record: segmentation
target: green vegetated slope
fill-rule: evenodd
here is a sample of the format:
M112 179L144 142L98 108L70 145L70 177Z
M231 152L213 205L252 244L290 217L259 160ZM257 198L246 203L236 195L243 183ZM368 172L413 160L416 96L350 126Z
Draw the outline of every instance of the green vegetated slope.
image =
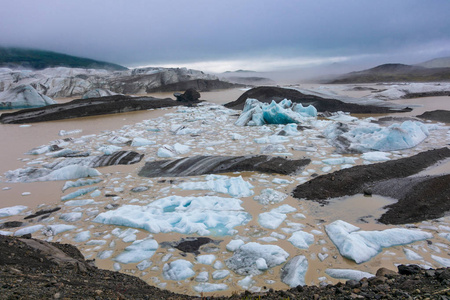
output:
M68 55L49 51L29 49L19 48L12 48L0 47L0 67L21 68L43 69L51 67L61 67L84 68L116 70L126 70L127 68L116 64Z

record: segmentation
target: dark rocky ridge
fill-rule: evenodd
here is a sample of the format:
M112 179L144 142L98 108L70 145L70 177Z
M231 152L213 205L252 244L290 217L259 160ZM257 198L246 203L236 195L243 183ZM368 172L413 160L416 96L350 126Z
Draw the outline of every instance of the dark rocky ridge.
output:
M406 65L402 64L384 64L373 68L356 72L352 72L347 74L342 75L328 83L336 84L355 83L395 82L422 82L445 81L450 80L450 68L427 68L419 66Z
M265 86L263 87L258 87L247 91L243 94L235 101L225 104L225 107L242 110L245 104L245 101L249 98L253 98L263 102L269 103L273 100L279 102L284 99L288 99L296 103L300 103L303 105L312 105L320 112L326 112L324 111L332 112L343 111L353 113L363 113L367 114L411 111L410 107L403 110L397 110L387 107L368 105L361 105L350 103L346 103L336 99L328 99L313 95L307 95L293 89L274 87L269 87Z
M286 175L296 173L303 167L310 163L310 159L288 160L281 157L275 157L263 155L250 155L246 156L198 156L186 158L182 158L177 160L166 160L147 162L137 175L147 177L171 177L194 176L206 174L213 174L235 172L253 171L257 172L282 174Z
M77 99L67 103L51 105L39 108L26 109L10 113L3 113L0 117L0 122L4 124L18 124L39 122L66 119L82 117L126 112L176 106L183 104L169 98L161 99L150 97L135 97L120 95L114 96L85 99Z
M157 92L164 92L181 91L189 89L194 89L201 92L214 90L236 88L245 86L241 84L231 83L219 80L211 80L197 79L195 80L182 81L175 83L163 85L159 87L152 88L148 88L147 91L148 93Z
M450 111L444 110L433 110L435 111L429 111L423 113L423 114L416 116L419 118L430 120L447 123L450 123Z
M389 210L381 217L379 221L386 224L403 224L411 222L415 222L442 217L450 208L450 176L446 175L434 177L419 177L407 178L445 159L450 157L450 148L441 148L420 153L411 157L368 165L362 165L319 176L295 188L292 196L326 204L329 198L341 197L360 193L384 195L398 199L397 203L388 206Z
M377 276L369 279L365 278L359 281L350 280L346 282L322 287L314 286L300 286L288 290L272 291L252 294L248 292L227 297L193 297L185 295L177 294L148 285L139 278L125 274L96 268L92 262L85 260L77 248L71 245L47 242L31 239L4 236L0 236L0 295L0 299L164 299L313 299L447 299L450 295L450 268L424 270L415 265L409 266L400 265L397 272L382 268L377 271Z

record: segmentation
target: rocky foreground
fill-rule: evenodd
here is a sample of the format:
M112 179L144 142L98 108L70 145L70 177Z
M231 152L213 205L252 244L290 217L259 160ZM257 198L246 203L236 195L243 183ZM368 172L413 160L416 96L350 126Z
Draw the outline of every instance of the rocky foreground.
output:
M177 294L150 286L140 279L136 277L116 272L98 269L93 261L86 261L78 249L71 245L55 243L49 243L27 237L16 237L0 236L0 299L199 299L201 298ZM352 280L334 285L327 285L322 287L312 286L301 286L285 291L276 291L270 290L266 293L252 294L248 292L230 297L223 297L215 299L450 299L450 268L424 270L414 265L407 266L400 265L397 272L385 269L379 269L375 277L369 279L365 278L359 281ZM206 297L210 299L215 297Z

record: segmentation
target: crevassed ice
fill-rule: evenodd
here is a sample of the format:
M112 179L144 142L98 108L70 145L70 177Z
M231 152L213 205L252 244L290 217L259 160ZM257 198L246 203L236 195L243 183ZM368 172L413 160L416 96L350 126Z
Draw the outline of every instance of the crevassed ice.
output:
M185 234L197 233L200 235L225 235L233 233L233 227L245 224L251 219L251 215L243 211L241 205L242 201L234 198L224 198L211 196L199 197L192 197L170 196L155 201L146 206L128 205L122 206L115 210L108 211L100 214L93 220L95 222L143 229L153 233L166 232L177 232Z
M432 234L423 231L400 228L394 228L381 231L363 231L359 228L341 220L337 220L330 224L325 226L326 232L338 249L341 255L345 257L353 260L357 263L361 263L369 260L381 252L382 248L391 247L391 246L407 244L417 241L432 238Z

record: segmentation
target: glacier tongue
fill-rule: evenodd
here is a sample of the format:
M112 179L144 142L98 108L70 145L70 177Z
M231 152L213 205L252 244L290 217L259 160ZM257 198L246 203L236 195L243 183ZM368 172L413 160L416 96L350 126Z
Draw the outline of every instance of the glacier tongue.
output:
M429 233L417 230L413 230L401 228L393 228L380 231L363 231L359 228L341 220L337 220L330 224L325 226L326 232L338 249L341 255L358 263L366 262L381 252L382 248L392 247L391 246L407 244L434 237Z

